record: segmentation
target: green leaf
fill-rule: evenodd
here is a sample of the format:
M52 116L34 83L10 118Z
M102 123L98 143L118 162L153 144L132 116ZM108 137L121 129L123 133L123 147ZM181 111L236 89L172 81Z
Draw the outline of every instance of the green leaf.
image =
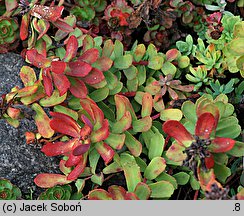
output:
M65 94L61 96L60 97L59 92L56 88L53 92L53 94L49 97L47 96L43 98L39 101L39 104L44 107L50 107L63 103L67 96L67 93L65 93Z
M166 162L164 158L160 157L157 157L153 158L147 167L144 173L144 177L148 179L148 180L152 180L154 179L164 171L166 166Z
M137 163L140 168L141 172L144 172L147 166L146 162L142 159L139 157L135 157L135 159Z
M180 121L182 118L182 111L178 109L170 108L166 109L165 109L160 112L160 119L164 121L171 120L175 120Z
M119 58L123 56L124 48L123 44L118 40L116 40L114 46L114 52L113 50L115 58Z
M158 182L159 181L165 180L164 181L170 182L174 187L174 189L177 189L178 185L176 179L172 176L164 172L162 173L157 177L154 179Z
M120 157L122 159L120 160L123 170L124 170L124 174L126 179L127 189L128 187L128 192L133 192L135 189L138 183L141 182L141 178L140 167L138 166L134 157L127 153L122 153Z
M226 154L231 155L235 157L243 157L244 155L244 142L236 141L234 146L230 151L226 152Z
M89 162L91 170L91 173L94 174L95 174L97 165L100 157L100 155L95 148L93 149L89 152Z
M166 62L162 65L161 70L164 74L165 75L166 75L170 74L175 75L175 74L177 70L177 69L173 64L169 62Z
M102 111L103 111L105 118L106 118L112 121L115 121L115 115L112 109L108 106L102 101L98 102L97 104Z
M133 92L137 91L138 87L138 80L136 76L135 78L131 80L127 80L126 85L129 92Z
M125 144L133 156L137 157L141 154L142 150L142 144L132 135L127 131L125 131Z
M126 55L118 57L114 60L114 64L113 66L118 69L125 69L129 68L132 64L133 57L131 56L133 55L127 54Z
M99 173L101 174L93 174L91 177L91 181L96 184L100 186L103 184L104 178L103 173Z
M130 66L130 67L124 70L124 73L127 79L130 80L135 79L137 76L138 72L137 68L133 65Z
M63 113L71 117L75 120L77 121L78 119L78 113L75 111L64 106L60 105L56 105L55 107L54 105L54 112L58 112Z
M109 93L109 87L108 89L105 85L105 87L98 89L89 94L90 98L96 102L98 102L102 101L108 97Z
M132 123L134 133L135 132L143 132L147 131L151 128L152 124L152 118L149 116L145 116L147 117L144 117L138 120L134 120Z
M139 199L142 200L148 200L150 196L151 192L151 190L148 185L142 182L139 182L136 187L134 192Z
M20 73L20 77L25 87L28 86L33 86L37 79L36 76L35 72L31 67L27 66L23 66L21 69Z
M220 165L216 163L215 162L214 168L214 172L216 177L220 182L224 184L227 178L231 175L231 171L230 168L229 168L224 165Z
M138 81L138 85L140 86L145 83L146 79L146 67L143 65L139 65L137 66L138 72L137 77Z
M162 134L155 128L153 129L156 131L152 137L150 138L148 148L149 152L148 150L148 156L150 160L151 160L156 157L160 157L162 154L164 148L165 140Z
M173 175L173 176L176 180L179 185L183 185L187 184L190 178L190 175L184 172L179 172Z
M197 182L197 180L192 174L190 177L190 184L193 190L199 190L200 188L200 184L198 180Z
M112 200L112 196L106 191L102 189L97 189L90 191L88 195L89 200Z
M164 61L164 60L163 56L157 55L156 56L150 57L148 63L148 68L150 68L154 70L160 70L162 68Z
M108 165L108 166L103 169L103 173L106 174L110 174L119 172L123 170L123 168L116 162L114 162Z
M152 198L168 198L172 196L170 195L172 195L174 191L174 187L170 182L166 181L158 181L160 182L153 183L148 185L150 188L152 192L150 196Z
M108 137L108 138L104 141L108 144L113 148L119 150L124 146L125 138L126 137L125 134L119 134L111 133L111 131Z
M193 123L196 123L197 119L196 111L196 107L194 103L190 101L185 101L187 102L184 102L181 108L184 115L187 119Z
M146 49L144 44L141 44L137 45L137 46L133 54L134 60L137 62L141 61L146 52Z

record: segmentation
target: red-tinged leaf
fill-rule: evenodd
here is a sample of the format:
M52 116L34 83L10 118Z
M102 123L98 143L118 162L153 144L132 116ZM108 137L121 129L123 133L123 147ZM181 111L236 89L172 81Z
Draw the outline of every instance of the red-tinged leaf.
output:
M69 70L66 71L66 75L77 77L84 77L88 75L91 71L92 69L91 65L90 65L85 62L80 61L77 61L73 62L69 62Z
M142 105L141 116L142 117L150 116L152 111L153 106L153 102L152 95L147 92L143 95L142 101Z
M35 184L39 187L44 188L50 188L55 186L56 185L62 185L70 183L72 181L67 180L67 177L64 175L59 174L45 173L41 173L43 174L38 174L34 180Z
M109 162L111 162L115 154L114 150L108 145L106 143L102 142L97 142L95 146L96 149L103 159L105 163L106 166Z
M125 200L138 200L140 199L136 196L137 195L131 192L127 192L125 196Z
M123 187L115 185L113 185L109 187L108 190L109 194L111 195L113 200L125 200L125 196L127 192L126 191Z
M39 54L43 55L45 58L47 55L47 47L46 43L47 45L46 41L45 41L41 39L42 40L37 41L35 45L35 48Z
M51 23L59 29L65 32L69 33L74 31L73 27L66 23L63 19L60 18L54 22Z
M42 74L43 83L45 91L48 97L50 97L52 95L53 91L52 77L50 72L50 68L44 68Z
M93 125L89 119L90 118L88 118L84 115L82 114L80 118L83 122L84 123L90 127L92 129L93 129Z
M53 156L64 155L66 153L71 151L73 146L77 141L77 139L73 139L66 142L61 142L47 143L43 146L41 150L45 155L49 156Z
M131 115L129 111L126 111L124 115L125 116L121 116L123 117L113 125L112 130L113 133L122 133L127 130L131 127L132 119Z
M148 200L150 196L151 192L151 190L149 186L145 183L141 182L139 182L136 187L134 192L137 197L141 200Z
M60 160L59 167L60 171L66 175L67 175L71 172L71 168L70 167L66 167L65 165L66 161L64 160Z
M99 142L106 139L109 135L109 124L107 119L106 118L103 122L102 126L101 128L97 130L92 132L91 136L91 140L93 143L98 142Z
M57 74L63 74L65 72L67 65L67 63L62 61L52 61L51 64L51 71Z
M205 160L205 164L208 170L209 169L210 169L214 167L214 158L212 154L210 154L210 157L206 157Z
M26 52L26 60L35 66L39 68L46 68L50 66L51 65L51 61L43 56L44 55L39 54L36 49L31 49Z
M73 180L73 181L77 179L80 175L81 174L82 174L86 166L87 160L87 156L88 154L86 153L84 154L83 154L81 159L79 163L79 165L78 163L74 169L73 169L69 175L68 174L67 180Z
M221 153L226 152L230 150L234 147L235 143L235 140L228 138L224 138L219 137L215 138L215 139L211 141L211 145L209 146L209 150L212 152L217 153Z
M105 56L98 58L96 62L92 64L92 66L98 69L103 72L104 72L110 69L113 63L113 61L109 58Z
M158 176L165 170L166 166L166 162L164 158L160 157L156 157L152 159L149 164L146 168L144 172L144 177L149 180L153 180L154 179Z
M174 142L169 148L166 153L167 158L168 158L173 161L177 162L181 162L185 160L186 158L186 154L183 153L184 149L185 151L185 147L182 147L184 146L177 144L179 143Z
M82 155L87 152L90 148L90 143L86 144L81 144L76 147L72 152L72 153L74 156L78 156Z
M66 53L63 59L61 59L65 62L68 62L74 58L74 56L75 58L77 53L78 47L78 42L77 38L73 35L71 36L70 36L66 45Z
M80 128L79 126L74 119L69 116L62 113L52 112L49 113L53 116L53 118L50 122L50 124L51 128L57 132L68 135L74 137L79 137L80 132Z
M32 95L37 91L38 87L37 85L32 85L34 86L28 86L21 89L17 91L17 95L14 97L24 97Z
M203 113L203 114L199 116L196 124L195 131L195 135L198 136L202 139L209 139L213 129L215 123L215 119L213 115L210 113Z
M20 32L20 39L23 41L27 39L28 37L29 32L28 30L30 19L30 15L31 14L27 13L25 14L24 14L21 21Z
M112 200L112 196L106 191L103 189L96 189L91 191L90 191L88 195L88 199L91 200Z
M37 80L35 72L31 67L27 66L23 66L21 69L20 73L20 77L22 81L24 84L24 86L30 86L34 85L34 84L36 81Z
M82 155L76 156L71 153L67 156L69 156L68 160L66 161L65 166L70 168L71 167L78 165L81 160L83 156Z
M49 21L54 22L61 17L62 13L63 9L64 11L64 6L51 6L51 7L40 5L35 4L31 10L31 15L36 17L40 19L42 18L43 19Z
M132 134L127 131L125 131L126 138L125 139L125 144L133 156L138 157L139 157L142 151L142 146L141 142L139 142Z
M39 34L38 38L36 39L38 40L43 37L43 34L44 36L47 32L50 26L50 23L48 21L41 19L40 18L37 22L37 19L33 19L33 22L32 22L35 29Z
M151 128L152 124L152 118L149 116L145 116L147 117L144 117L138 120L134 120L132 123L132 125L134 132L145 132L149 130Z
M215 183L219 186L222 187L219 182L216 181L215 178L214 170L212 169L206 172L200 171L202 170L198 167L197 171L199 182L201 186L201 188L205 191L211 191L211 186L214 182Z
M61 74L57 74L53 73L52 75L54 83L57 88L59 92L59 96L61 97L62 96L67 92L70 87L70 83L68 79L65 75Z
M98 57L99 57L99 53L98 49L94 48L90 48L92 49L89 49L82 54L78 59L78 61L83 61L91 65L92 64L97 61Z
M171 88L169 87L167 88L170 96L173 100L177 100L179 98L178 94Z
M242 188L237 194L236 196L238 200L244 200L244 188Z
M108 138L104 141L107 143L113 148L119 150L124 146L125 138L126 137L125 134L116 134L110 133Z
M49 118L40 105L36 103L35 103L30 107L36 112L36 116L35 114L34 119L38 129L38 132L45 138L49 138L53 136L54 132L54 131L50 126L50 120Z
M107 39L104 43L104 46L102 52L102 56L110 57L111 56L114 49L114 45L112 40L110 38L108 41Z
M134 110L128 98L122 95L116 94L114 98L115 99L116 109L117 120L118 120L124 115L125 111L125 110L129 111L133 120L137 120L137 118L135 114Z
M83 81L75 78L69 78L69 80L71 84L70 88L69 89L73 96L74 95L76 97L81 99L86 98L86 97L88 93L87 87L86 86Z
M20 113L20 109L15 108L11 107L8 107L7 112L7 113L9 116L10 117L13 119L17 119L19 117Z
M180 53L177 49L173 48L175 49L171 49L166 52L166 60L171 62L172 61L176 59L180 54Z
M192 142L194 139L192 136L180 122L173 120L168 120L170 121L166 121L163 125L163 127L162 127L164 132L171 137L172 137L180 144L186 147L190 146Z
M105 79L105 78L102 72L99 70L95 68L93 68L88 75L83 78L83 81L86 83L91 85L99 83L103 80Z

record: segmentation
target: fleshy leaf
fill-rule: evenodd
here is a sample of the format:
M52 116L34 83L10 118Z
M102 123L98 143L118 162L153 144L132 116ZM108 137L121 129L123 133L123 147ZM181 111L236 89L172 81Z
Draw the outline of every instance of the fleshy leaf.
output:
M76 142L78 140L72 139L72 140L65 142L46 143L42 148L41 151L46 154L45 155L49 156L53 156L62 155L66 153L71 151L73 146Z
M102 189L96 189L91 191L90 191L88 195L88 199L91 200L112 200L112 196L106 191Z
M166 109L165 109L160 112L160 119L164 121L173 120L175 120L180 121L182 118L182 111L178 109L170 108Z
M96 62L92 64L92 66L98 69L103 72L104 72L110 69L113 63L113 61L109 58L104 56L99 58L98 58Z
M78 46L78 42L77 38L73 35L71 35L68 40L66 46L66 53L63 59L61 59L65 62L68 62L74 58L75 58L76 54L77 54Z
M54 174L44 173L42 174L38 174L34 180L35 184L40 187L43 188L50 188L55 186L56 185L62 185L70 183L72 181L67 180L67 177L64 175L58 174Z
M199 116L196 124L195 131L195 135L198 136L203 139L209 139L210 135L211 134L215 124L215 120L214 116L210 113L203 113L203 114Z
M103 159L105 163L106 164L107 164L112 161L113 158L115 153L113 149L108 145L104 142L97 142L95 146L96 149Z
M225 138L217 137L215 139L211 141L211 145L209 146L209 150L215 153L217 153L226 152L230 150L234 147L235 143L235 140L229 138Z
M163 131L171 137L173 137L178 143L187 147L191 144L193 140L194 140L192 136L180 122L173 120L169 120L163 124Z
M129 111L126 111L120 120L115 123L112 128L112 132L115 133L121 133L125 131L131 127L132 120L131 115Z
M51 23L61 30L65 32L69 33L74 31L73 27L66 23L65 20L64 20L60 18L54 22Z
M152 118L149 116L145 116L147 117L144 117L138 120L134 120L132 123L133 129L135 132L145 132L149 130L151 128L152 124Z
M89 73L88 75L83 78L83 81L88 84L91 85L99 83L106 78L104 76L102 72L103 71L98 70L100 69L93 68Z
M50 122L50 127L51 125L52 129L60 133L61 133L74 137L79 137L80 132L80 128L79 126L74 119L69 116L62 113L54 112L50 112L50 113L53 118Z
M70 87L70 83L68 79L65 75L61 74L58 74L52 73L53 81L58 90L60 98L61 97L63 97L67 92ZM61 101L61 100L62 99L58 100ZM55 90L54 91L55 93Z
M51 107L62 103L66 99L67 95L66 93L61 96L60 95L58 91L59 90L54 90L51 96L49 98L48 96L43 98L39 101L39 104L44 107Z
M36 49L30 49L32 50L27 50L26 55L26 60L32 64L36 67L41 68L46 68L50 66L51 62L51 61L42 55L38 53Z
M134 155L135 157L139 157L140 153L141 155L142 149L142 144L133 136L127 131L125 131L126 138L125 139L125 144L133 156Z
M90 143L86 144L81 144L77 146L73 149L72 153L74 156L78 156L82 155L87 152L90 148Z
M176 162L180 162L184 160L185 160L186 156L183 152L185 149L183 146L178 144L179 143L174 142L169 148L166 153L166 155L169 159L174 161Z
M57 74L63 74L66 69L67 65L67 63L62 61L52 61L51 64L51 71Z
M142 101L142 105L141 116L143 117L150 116L152 111L153 104L153 100L151 94L150 94L146 92L143 96Z
M136 187L134 192L139 199L142 200L148 200L150 196L151 192L151 190L149 186L145 183L141 182L139 182Z
M153 183L148 185L150 188L152 192L151 193L150 197L153 198L168 198L172 196L170 195L172 195L174 191L174 187L170 182L164 181L163 180L155 183Z
M120 161L123 169L126 180L127 187L129 192L133 192L135 189L138 183L141 182L141 177L140 168L137 164L134 157L126 153L122 153L120 157Z
M127 192L126 191L123 187L115 185L113 185L108 188L108 192L109 192L113 199L114 200L125 200L125 196Z
M71 78L70 76L69 80L71 84L70 88L69 89L72 94L73 95L78 98L83 99L81 98L86 98L88 91L86 86L83 81L75 78Z
M23 15L22 18L20 28L20 39L23 41L27 39L28 37L29 32L28 30L30 19L30 15L31 14L27 13Z
M82 54L78 59L78 61L83 61L91 65L92 64L97 61L98 57L99 57L99 53L98 49L94 48L90 48L92 49L89 49Z
M42 76L44 88L47 95L49 97L51 96L53 92L53 88L52 77L50 72L50 68L44 68L42 71Z
M21 79L24 84L24 86L30 86L34 85L34 84L36 81L37 80L35 72L31 67L27 66L23 66L21 69L20 74Z
M125 134L120 134L110 133L108 137L106 138L105 142L107 143L113 148L117 150L119 150L123 147L125 140Z
M49 122L50 124L50 120L49 118L40 105L36 103L33 103L31 107L36 113L35 117L34 118L35 121L38 129L38 131L43 137L48 138L52 137L54 133L54 130L50 127Z
M70 70L66 71L66 75L77 77L84 77L88 75L92 69L92 68L88 63L80 61L76 61L74 62L69 62L69 66Z
M106 118L103 122L102 126L101 128L97 130L92 132L91 136L91 140L93 143L98 142L99 142L106 139L109 135L109 124L107 119Z
M160 157L157 157L153 158L147 167L144 173L144 177L148 179L148 180L152 180L154 179L164 171L166 167L166 162L164 158Z

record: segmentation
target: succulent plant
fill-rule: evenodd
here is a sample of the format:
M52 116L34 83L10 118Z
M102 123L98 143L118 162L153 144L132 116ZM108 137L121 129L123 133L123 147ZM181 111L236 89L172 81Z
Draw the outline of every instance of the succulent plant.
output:
M3 53L16 47L16 40L17 40L19 36L18 29L19 28L17 20L13 18L3 17L1 17L0 20L0 53Z
M71 198L71 194L72 190L70 185L65 185L59 186L61 185L57 185L51 188L48 188L45 192L41 193L39 197L37 198L40 200L69 200Z
M9 180L5 179L0 179L0 200L16 200L21 198L21 192L19 188L11 183Z

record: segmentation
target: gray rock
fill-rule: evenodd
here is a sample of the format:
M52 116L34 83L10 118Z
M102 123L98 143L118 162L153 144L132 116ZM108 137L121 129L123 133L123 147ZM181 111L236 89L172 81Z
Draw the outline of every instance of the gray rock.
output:
M15 128L7 124L5 120L0 119L0 178L6 178L21 189L24 198L33 191L33 198L35 199L43 190L36 186L33 181L35 176L40 173L52 173L59 172L58 164L60 160L56 157L47 157L40 151L40 147L33 145L26 145L24 133L27 131L35 131L36 129L35 123L33 119L22 119L19 127ZM12 53L0 54L0 95L9 92L12 87L16 86L22 87L22 83L19 77L19 72L24 63L24 62L20 56Z

